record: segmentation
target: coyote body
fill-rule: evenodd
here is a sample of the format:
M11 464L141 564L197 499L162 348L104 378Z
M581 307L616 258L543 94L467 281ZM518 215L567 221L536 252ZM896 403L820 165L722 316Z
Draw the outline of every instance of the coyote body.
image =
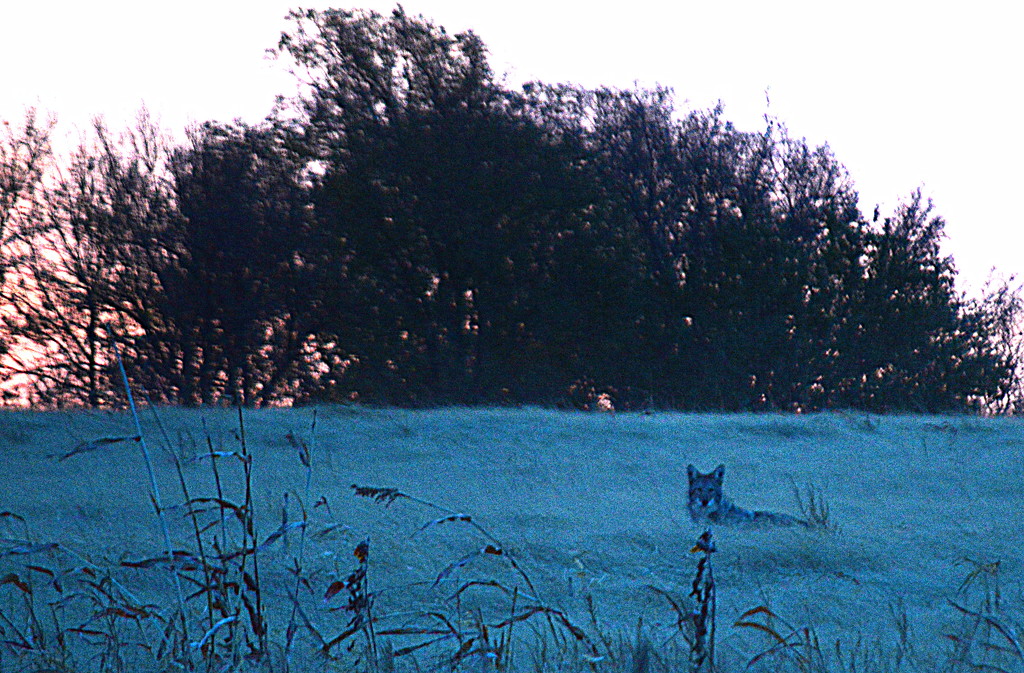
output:
M688 508L691 519L695 522L703 522L717 524L741 524L794 526L795 525L809 526L808 522L788 515L772 512L747 510L737 506L724 495L723 484L725 467L721 464L709 474L701 474L692 464L687 467L689 481Z

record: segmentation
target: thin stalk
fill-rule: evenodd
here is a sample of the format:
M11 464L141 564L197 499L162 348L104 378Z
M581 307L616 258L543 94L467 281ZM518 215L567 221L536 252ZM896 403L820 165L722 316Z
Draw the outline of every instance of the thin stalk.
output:
M248 451L242 407L238 406L238 418L245 484L245 492L243 509L246 517L245 528L243 532L243 550L247 546L246 535L250 536L252 547L253 573L253 580L255 587L255 601L256 623L251 626L258 630L257 635L260 645L261 655L265 656L268 652L267 632L262 603L262 587L260 581L258 539L252 496L252 457ZM245 565L248 554L243 554L241 566L243 578L245 573Z
M208 631L212 631L214 627L214 612L213 597L211 593L212 580L203 543L202 536L196 514L192 509L193 505L186 481L183 474L182 468L177 456L173 456L180 483L189 512L189 516L193 525L193 532L202 566L206 590L208 621Z
M188 638L184 596L177 570L174 565L175 561L167 523L163 512L161 496L150 456L142 430L131 388L117 343L109 324L103 324L109 336L118 365L129 406L134 422L138 439L144 458L150 482L152 499L160 524L164 539L167 556L172 569L179 606L182 629L183 641L182 653L185 658L188 668L192 668L191 659L187 644Z
M295 559L295 581L294 594L296 599L293 603L291 615L289 619L288 638L286 644L286 650L290 658L295 623L299 607L297 599L301 585L301 578L304 560L304 548L308 519L305 503L310 501L313 454L315 445L317 418L317 409L314 407L309 444L304 446L304 450L301 456L301 461L304 465L306 472L304 497L298 501L302 515L303 525L300 532L299 547L298 555Z

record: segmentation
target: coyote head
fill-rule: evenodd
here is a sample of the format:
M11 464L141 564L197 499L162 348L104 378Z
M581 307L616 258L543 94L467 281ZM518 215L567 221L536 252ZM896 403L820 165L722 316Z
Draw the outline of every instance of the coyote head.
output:
M692 514L716 512L723 503L723 493L724 465L719 465L715 470L708 474L703 474L697 471L693 464L687 467L689 483L688 504Z

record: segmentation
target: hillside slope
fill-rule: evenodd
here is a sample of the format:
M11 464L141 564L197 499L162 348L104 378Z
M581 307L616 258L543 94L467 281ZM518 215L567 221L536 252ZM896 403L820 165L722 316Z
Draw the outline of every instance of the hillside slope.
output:
M494 579L521 592L592 630L588 595L605 633L630 634L640 618L651 632L671 639L677 617L663 591L685 603L697 558L689 551L702 529L689 521L685 506L688 463L706 471L724 462L726 492L742 507L799 513L792 487L813 486L829 505L833 530L718 528L714 567L718 590L718 653L725 670L742 670L748 659L770 645L764 633L731 626L745 610L764 604L794 627L813 626L828 653L838 638L847 652L871 642L877 658L898 657L899 621L906 614L915 660L921 669L944 660L963 617L947 601L971 602L977 597L956 592L975 565L999 560L1000 606L1019 618L1024 612L1024 424L1017 420L952 417L880 417L838 413L803 416L675 414L581 414L539 409L446 409L426 411L325 407L244 412L244 432L253 460L253 492L261 539L280 525L286 492L292 521L299 519L297 501L304 502L314 528L338 523L332 534L306 541L304 570L317 594L309 613L318 624L345 624L319 599L327 584L351 571L355 544L370 539L369 575L379 617L448 605L456 587L471 579ZM163 553L161 533L149 502L147 470L136 442L111 443L58 460L81 443L132 434L131 418L121 413L0 411L0 510L23 516L35 541L56 541L102 568ZM192 496L215 494L207 450L238 450L239 422L233 410L160 409L143 420L165 506L184 502L167 445L181 459ZM489 541L463 521L418 528L445 514L405 498L386 506L352 494L351 485L390 487L455 512L470 514L519 564L539 595L529 596L518 573L501 558L482 556L457 568L448 567ZM283 630L291 580L287 569L298 547L294 534L267 549L264 565L272 632ZM159 604L168 584L160 574L117 568L123 581ZM169 510L174 547L192 548L192 530L179 507ZM290 434L312 449L309 489ZM241 499L239 469L224 467L225 497ZM25 535L18 520L0 520L0 536L10 541ZM479 591L483 609L501 610L509 599ZM20 557L0 557L0 575L28 561Z

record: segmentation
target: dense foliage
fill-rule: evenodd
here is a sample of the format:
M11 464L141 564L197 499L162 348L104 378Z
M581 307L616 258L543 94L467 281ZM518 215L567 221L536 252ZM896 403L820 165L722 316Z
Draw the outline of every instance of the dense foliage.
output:
M115 402L108 325L119 336L131 378L155 400L202 405L226 399L245 404L347 400L400 405L538 403L720 409L1010 410L1021 401L1020 298L1006 284L971 302L954 291L955 266L940 250L944 222L918 192L888 217L862 215L852 180L827 147L812 147L772 119L758 132L737 131L721 110L676 111L670 90L615 90L535 83L511 91L490 70L484 45L473 33L454 34L399 9L390 16L337 10L294 12L277 51L304 84L303 95L283 102L262 125L207 123L192 129L184 146L165 142L143 114L135 128L115 138L99 120L89 142L43 181L47 127L30 114L0 150L0 277L4 283L1 340L14 346L4 361L5 375L22 375L34 403L103 405Z

